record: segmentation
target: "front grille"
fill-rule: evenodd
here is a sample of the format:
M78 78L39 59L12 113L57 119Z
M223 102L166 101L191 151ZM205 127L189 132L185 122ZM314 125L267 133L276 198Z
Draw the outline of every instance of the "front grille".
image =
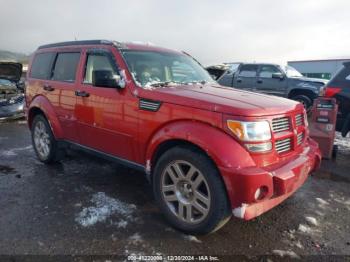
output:
M297 144L300 145L303 141L304 135L303 131L301 134L300 132L297 136Z
M16 97L14 97L7 99L0 100L0 106L7 106L19 103L23 103L24 101L24 95L20 95Z
M276 141L275 144L275 148L278 153L281 153L286 152L291 150L291 138L287 138L285 139Z
M296 126L300 126L303 125L303 119L304 121L303 116L303 114L297 114L295 117Z
M290 122L289 117L282 117L280 118L276 118L272 120L272 128L274 133L282 132L290 129Z

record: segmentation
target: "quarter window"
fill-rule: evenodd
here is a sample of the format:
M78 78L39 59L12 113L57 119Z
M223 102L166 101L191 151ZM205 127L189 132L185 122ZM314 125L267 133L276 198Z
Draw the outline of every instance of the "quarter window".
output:
M257 75L257 70L258 66L256 65L243 65L240 70L238 76L243 77L256 77Z
M48 79L50 78L51 66L53 58L55 54L56 53L42 53L35 55L31 68L31 76L32 78L41 79Z
M272 78L272 75L276 73L281 73L281 72L276 66L270 65L262 65L261 68L260 73L260 77L263 78Z
M74 82L76 77L76 73L80 57L80 53L59 53L57 57L53 73L52 81L53 80L59 81Z
M93 71L111 71L113 75L119 74L117 72L117 71L116 67L112 61L108 54L102 53L97 53L95 54L88 54L84 79L84 83L88 84L92 84L93 75Z

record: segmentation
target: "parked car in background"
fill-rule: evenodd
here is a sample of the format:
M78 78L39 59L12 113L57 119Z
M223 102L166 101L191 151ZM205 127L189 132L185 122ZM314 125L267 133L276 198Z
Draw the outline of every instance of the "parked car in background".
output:
M221 68L225 70L221 75L217 70L215 75L220 75L216 80L222 85L250 91L289 98L301 102L307 109L311 108L313 101L319 94L320 89L327 83L327 80L310 78L305 77L292 67L275 64L259 63L225 63L226 68L222 66ZM206 68L210 73L214 71L214 67Z
M81 149L102 157L113 160L145 172L152 184L155 198L168 221L177 229L193 234L205 234L216 230L225 224L232 215L248 220L258 216L276 206L296 191L320 164L320 153L317 145L309 136L305 111L301 104L287 99L247 92L218 85L201 65L187 54L155 46L97 40L59 43L41 46L35 53L29 67L26 90L26 111L34 148L39 160L45 163L56 161L62 156L65 147Z
M19 118L24 116L24 84L21 80L22 72L22 64L14 62L0 62L0 120L7 119L12 119Z
M345 62L342 67L332 78L324 88L321 93L323 96L336 98L338 105L338 111L336 129L337 131L341 132L343 137L347 135L350 129L350 62Z

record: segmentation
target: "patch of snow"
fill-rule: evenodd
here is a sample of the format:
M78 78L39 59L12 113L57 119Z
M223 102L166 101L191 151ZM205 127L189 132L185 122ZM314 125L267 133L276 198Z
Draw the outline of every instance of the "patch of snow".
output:
M285 257L290 257L295 259L299 259L300 258L299 255L297 255L294 251L288 250L287 251L283 250L273 250L272 253L279 256L283 257L287 256Z
M139 233L136 233L134 234L128 238L128 243L134 245L142 244L144 242L142 238Z
M338 149L341 151L346 152L346 151L350 152L350 138L349 136L345 137L345 138L341 136L341 133L337 132L336 131L335 143L333 144L338 145Z
M245 210L248 205L244 203L241 203L243 204L239 207L233 209L232 212L234 216L240 218L244 218L245 212Z
M317 220L316 219L316 218L308 216L304 218L306 219L306 221L311 225L317 226L318 224Z
M6 150L1 153L1 155L11 157L11 156L15 156L18 154L16 153L22 151L31 150L32 148L31 144L30 146L23 147L10 149L11 150Z
M118 227L119 228L126 228L128 224L128 221L121 219L120 221L111 223L113 225Z
M201 243L203 242L196 237L192 235L184 235L184 238L189 241L191 241L197 243Z
M320 203L322 205L329 205L329 203L321 198L316 198L316 201Z
M310 233L312 232L311 228L305 225L301 224L300 224L298 228L298 232L299 231L303 233Z
M122 215L125 219L132 220L131 214L135 211L136 207L135 205L127 204L117 199L109 197L103 192L98 192L92 196L91 202L95 205L93 206L84 208L77 216L74 220L82 226L86 227L94 225L99 222L104 222L109 217L115 214Z

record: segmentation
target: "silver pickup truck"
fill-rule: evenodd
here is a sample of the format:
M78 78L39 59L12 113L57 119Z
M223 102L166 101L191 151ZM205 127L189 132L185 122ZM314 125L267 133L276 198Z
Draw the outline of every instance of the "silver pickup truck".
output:
M289 66L284 66L276 64L260 63L226 63L218 66L207 67L207 69L212 76L222 85L254 92L280 96L296 100L304 104L305 108L309 109L312 105L313 101L319 94L320 90L327 82L327 80L321 79L309 78L305 77L295 69Z

